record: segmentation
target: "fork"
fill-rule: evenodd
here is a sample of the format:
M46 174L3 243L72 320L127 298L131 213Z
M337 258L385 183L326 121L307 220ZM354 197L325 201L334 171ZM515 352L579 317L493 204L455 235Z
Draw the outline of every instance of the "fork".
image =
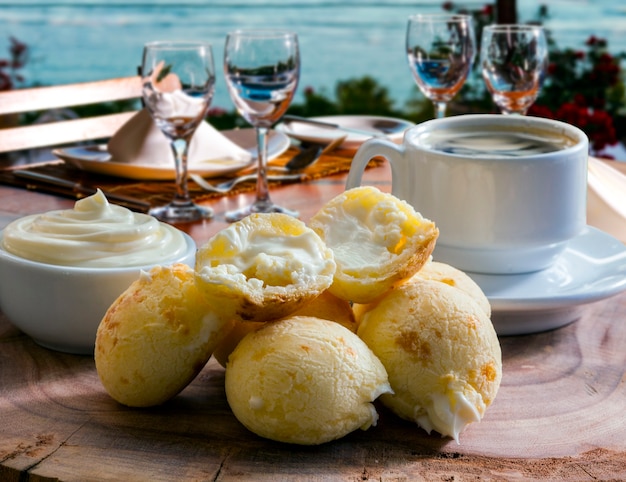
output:
M188 176L201 187L207 191L211 192L224 194L230 191L235 186L240 183L256 179L258 175L255 171L223 182L218 184L212 184L197 174L192 173ZM267 181L289 181L294 182L304 178L304 174L282 174L278 175L267 175Z
M197 174L192 173L188 176L201 187L207 191L217 193L224 194L230 191L236 185L247 181L256 179L258 174L255 171L244 174L218 184L212 184ZM327 154L341 145L347 136L341 136L336 138L323 148L320 148L315 156L305 165L301 163L297 163L297 167L293 168L289 168L290 163L301 154L306 151L302 151L293 158L284 166L276 166L271 168L287 172L300 171L316 162L323 154ZM266 176L268 181L279 181L283 182L288 181L294 182L304 179L303 175L298 173L290 174L285 174L271 175Z

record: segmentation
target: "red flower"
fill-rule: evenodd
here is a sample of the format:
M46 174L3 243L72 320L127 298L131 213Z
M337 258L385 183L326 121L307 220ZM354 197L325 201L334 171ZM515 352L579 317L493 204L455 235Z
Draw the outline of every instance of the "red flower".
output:
M228 113L225 109L218 107L213 107L209 109L208 115L212 117L219 117L224 115Z
M605 52L601 54L599 59L600 63L613 63L613 57L608 53Z
M9 50L11 54L12 58L11 64L13 68L19 68L24 66L26 62L27 58L27 46L23 43L18 40L14 37L10 37L11 44Z
M584 130L587 124L588 109L585 107L581 107L573 103L565 103L556 111L556 118L576 126Z
M442 8L447 11L452 11L454 8L454 3L450 1L447 1L443 3Z
M17 70L24 67L28 59L28 50L27 45L11 36L9 49L10 57L9 59L0 59L0 91L14 89L16 81L20 83L24 81L24 77L17 72Z
M558 66L556 63L552 62L548 64L547 71L548 75L555 75L558 70Z
M13 86L13 83L11 77L5 73L1 71L0 72L0 91L7 90L11 90Z
M587 102L585 98L582 94L578 93L574 95L574 104L581 107L585 107L587 106Z
M592 36L590 36L586 42L586 45L591 46L593 46L597 44L598 40L593 34Z
M576 126L585 131L589 138L593 151L598 152L602 150L608 145L613 145L617 143L617 139L612 117L605 111L601 109L589 109L584 107L580 107L572 103L565 103L559 109L556 114L556 118Z
M554 119L554 115L552 111L548 107L541 105L534 104L529 108L528 115L530 116L541 117L543 118Z

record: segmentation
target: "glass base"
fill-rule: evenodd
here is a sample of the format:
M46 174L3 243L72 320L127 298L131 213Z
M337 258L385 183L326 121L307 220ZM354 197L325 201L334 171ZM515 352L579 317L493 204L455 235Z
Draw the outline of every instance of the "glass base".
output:
M265 202L257 201L249 206L234 211L230 211L225 214L226 221L231 222L236 222L246 217L251 214L258 213L280 213L289 215L293 217L299 217L299 212L279 206L270 201Z
M204 219L209 219L213 217L213 209L202 207L192 202L186 203L181 203L173 202L165 206L154 208L149 211L149 214L164 222L173 223L184 223L198 221Z

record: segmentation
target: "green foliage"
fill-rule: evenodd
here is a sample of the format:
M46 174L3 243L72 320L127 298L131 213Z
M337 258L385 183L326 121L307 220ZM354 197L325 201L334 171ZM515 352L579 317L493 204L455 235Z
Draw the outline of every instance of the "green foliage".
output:
M359 79L352 79L338 82L335 91L335 98L331 99L322 93L317 93L310 87L305 89L303 104L294 104L290 107L289 112L296 115L307 116L334 115L357 115L366 112L371 115L392 116L400 116L404 114L393 108L393 101L389 96L388 90L371 77L367 76Z
M402 110L395 108L387 88L382 86L377 80L368 76L356 79L350 79L337 82L334 93L334 97L330 97L325 91L317 92L311 87L305 88L302 102L292 104L289 108L289 114L307 117L311 117L335 115L374 115L390 117L398 117L416 122L420 122L433 117L432 104L423 97L412 98ZM208 121L218 130L249 126L235 110L211 109L209 113Z
M376 80L371 77L367 76L360 79L355 79L338 82L336 90L336 102L343 114L349 115L353 115L365 112L371 112L376 115L397 116L402 114L393 109L393 102L389 97L387 89L379 85Z
M325 91L318 92L310 87L305 88L303 102L291 104L288 113L299 116L308 117L338 115L373 115L403 118L417 123L433 117L432 104L419 94L409 100L403 109L396 109L387 89L372 77L366 76L365 77L345 80L337 82L333 98L329 97ZM238 127L246 127L245 121L234 111L226 111L222 109L212 109L209 113L208 121L217 129L230 129Z
M307 87L304 92L304 102L300 104L292 104L288 111L290 114L308 117L319 116L338 115L340 112L340 107L323 93L317 93L312 87Z
M596 151L621 139L626 139L626 94L621 63L626 57L626 53L610 55L607 40L591 36L585 43L586 50L560 49L547 30L550 62L546 81L536 102L530 109L529 114L562 120L578 126L588 134ZM338 81L333 91L329 93L325 90L317 91L310 87L304 89L303 100L290 106L288 113L307 117L337 115L376 115L402 118L417 123L434 117L432 103L414 86L410 100L396 108L387 88L370 76L364 77ZM498 112L483 82L478 60L469 78L449 107L449 115L471 112ZM9 58L0 59L0 90L13 88L24 79L18 73L28 60L28 47L17 39L12 39ZM445 11L472 14L479 44L483 26L494 22L493 6L489 4L477 9L472 9L446 1L442 6ZM249 127L246 121L233 109L212 108L207 119L218 130ZM97 114L121 112L139 106L128 101L75 108L79 117ZM531 23L541 24L550 16L546 5L540 7ZM32 116L22 121L28 123L34 120Z
M559 48L550 31L546 29L549 51L549 64L545 82L535 103L529 110L528 115L552 118L578 126L589 136L592 146L592 152L598 153L606 147L626 138L626 111L625 107L626 95L620 62L626 58L626 53L610 54L607 40L593 36L589 37L584 44L586 49ZM482 79L479 60L474 65L472 74L451 106L451 114L467 112L497 112ZM492 11L486 6L480 9L462 12L472 14L475 20L477 38L479 41L484 24L493 22ZM547 5L542 5L529 23L541 25L550 17ZM460 7L451 2L445 2L443 9L461 13Z

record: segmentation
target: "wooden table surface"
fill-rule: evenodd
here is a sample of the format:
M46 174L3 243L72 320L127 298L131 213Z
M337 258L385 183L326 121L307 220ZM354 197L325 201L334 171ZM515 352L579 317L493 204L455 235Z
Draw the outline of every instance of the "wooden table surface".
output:
M129 409L114 402L101 386L91 357L65 354L41 348L16 329L0 313L0 481L199 481L296 480L300 481L537 480L626 480L626 292L606 300L589 305L580 320L560 329L539 334L501 338L503 357L503 381L497 397L481 423L472 424L461 436L460 443L425 432L379 406L379 425L366 431L357 431L338 441L313 447L287 445L259 438L240 425L230 411L224 393L224 370L212 359L195 381L169 403L153 409ZM314 182L277 188L271 192L275 200L300 211L305 222L323 203L344 189L344 176L334 176ZM14 217L72 206L72 200L0 186L0 221L2 225ZM213 201L217 219L184 227L200 245L225 224L221 219L224 210L251 199L247 194ZM385 167L369 170L367 179L387 190L389 174Z

